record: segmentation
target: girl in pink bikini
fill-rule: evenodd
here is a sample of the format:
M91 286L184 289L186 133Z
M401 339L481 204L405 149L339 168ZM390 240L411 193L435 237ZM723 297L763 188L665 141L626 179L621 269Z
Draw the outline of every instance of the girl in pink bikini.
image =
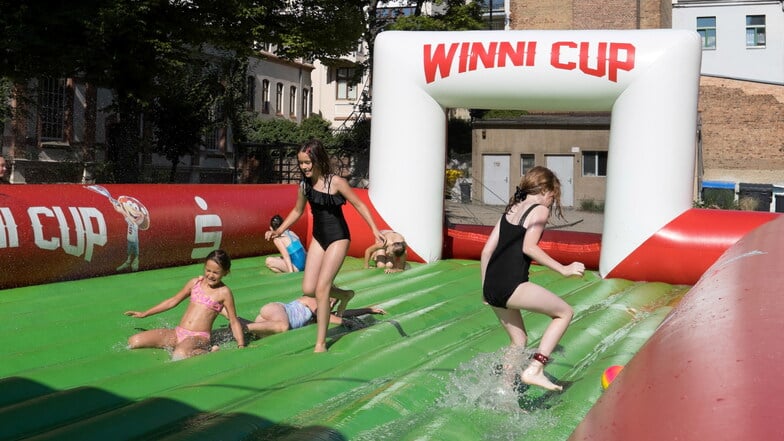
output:
M240 348L246 347L242 326L237 317L232 292L222 281L223 277L229 273L231 262L227 253L222 250L215 250L207 256L204 268L204 275L192 279L174 296L143 312L127 311L125 315L140 318L146 317L172 309L190 296L190 301L179 325L174 329L155 329L139 332L128 339L129 349L146 348L163 348L172 350L172 360L178 360L206 353L219 348L210 346L210 332L217 315L225 308L225 314L229 318L231 330Z

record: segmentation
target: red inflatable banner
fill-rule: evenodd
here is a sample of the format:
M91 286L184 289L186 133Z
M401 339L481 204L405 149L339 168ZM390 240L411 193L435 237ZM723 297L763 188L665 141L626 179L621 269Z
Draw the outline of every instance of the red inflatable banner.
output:
M0 185L0 289L188 264L201 261L211 250L222 248L235 258L278 253L273 243L264 239L271 217L278 213L285 218L295 204L298 188L296 184L233 185L156 184L125 185L87 185L59 184L55 185ZM351 231L350 257L363 257L365 249L375 240L370 229L355 209L348 203L343 210ZM309 246L312 221L310 210L306 205L304 214L291 229ZM367 190L355 189L355 193L368 207L379 229L389 229L369 201ZM409 261L422 261L413 249L408 250Z
M296 195L296 185L82 185L62 184L58 185L7 185L0 188L0 289L192 263L202 260L211 250L223 248L234 258L278 252L273 244L264 240L264 233L269 227L269 220L275 214L286 215L293 205ZM304 238L307 232L308 216L303 216L292 229Z

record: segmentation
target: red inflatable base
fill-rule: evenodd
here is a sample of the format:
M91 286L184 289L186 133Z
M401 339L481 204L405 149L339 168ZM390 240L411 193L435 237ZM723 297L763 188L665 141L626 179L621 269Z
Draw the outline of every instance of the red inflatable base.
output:
M705 271L731 246L754 229L772 220L780 217L780 213L723 210L691 209L686 211L653 235L604 276L608 278L619 278L642 281L656 281L674 284L695 284Z
M784 333L784 297L780 292L784 282L781 264L784 260L784 218L777 218L746 235L715 262L632 360L590 411L569 439L575 441L677 440L690 441L784 440L784 426L780 419L784 411L784 385L781 381L784 353L781 349L781 337Z

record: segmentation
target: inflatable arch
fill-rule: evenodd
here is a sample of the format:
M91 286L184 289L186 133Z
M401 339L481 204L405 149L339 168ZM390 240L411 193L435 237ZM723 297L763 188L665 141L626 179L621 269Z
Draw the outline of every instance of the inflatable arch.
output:
M373 121L371 136L370 198L382 217L405 236L413 249L427 262L442 258L443 175L445 151L445 109L458 107L544 111L612 111L604 228L599 271L605 276L662 227L692 206L698 90L701 54L700 39L695 32L668 30L628 31L483 31L471 32L383 32L375 42Z

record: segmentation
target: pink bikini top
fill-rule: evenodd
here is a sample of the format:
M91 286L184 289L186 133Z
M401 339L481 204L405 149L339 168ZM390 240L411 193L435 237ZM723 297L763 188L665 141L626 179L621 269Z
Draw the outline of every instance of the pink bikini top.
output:
M193 303L197 303L202 305L219 313L223 307L221 303L214 300L203 292L201 285L203 278L199 277L198 281L194 285L191 290L190 301Z

